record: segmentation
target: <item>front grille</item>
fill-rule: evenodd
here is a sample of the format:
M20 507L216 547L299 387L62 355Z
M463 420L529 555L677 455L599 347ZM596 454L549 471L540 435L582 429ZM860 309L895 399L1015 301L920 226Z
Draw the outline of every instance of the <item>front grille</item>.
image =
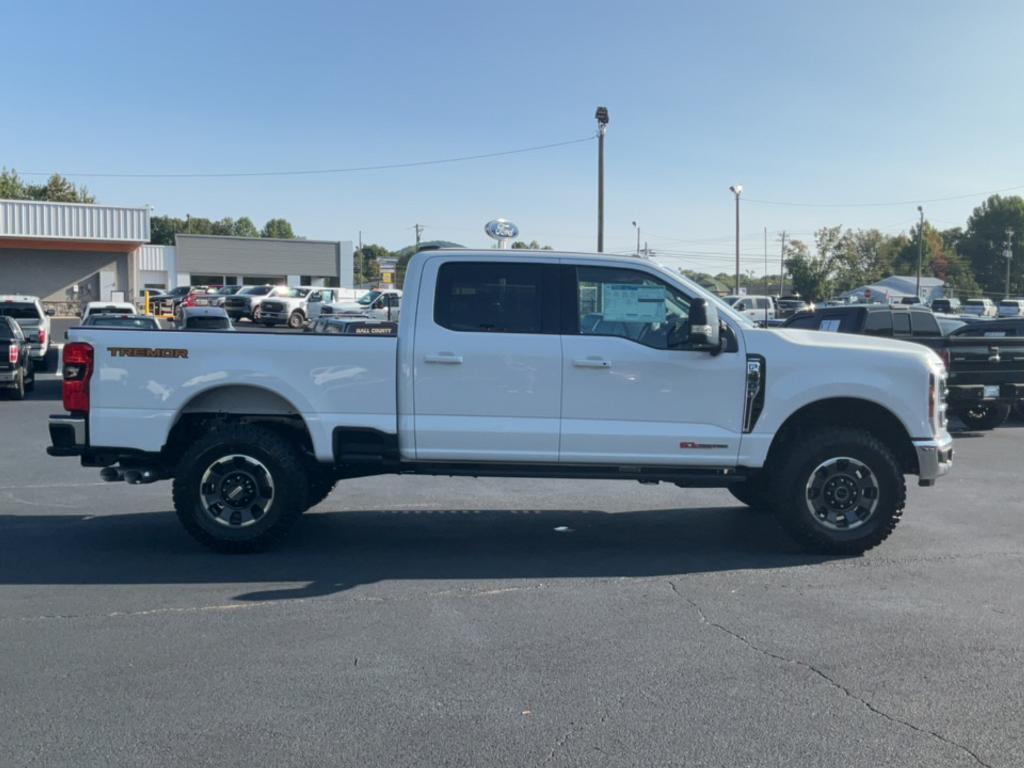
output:
M246 298L234 297L229 297L225 299L224 303L226 307L243 308L248 305L248 301Z
M276 301L263 301L262 306L264 312L279 313L283 312L285 310L285 306L282 302Z

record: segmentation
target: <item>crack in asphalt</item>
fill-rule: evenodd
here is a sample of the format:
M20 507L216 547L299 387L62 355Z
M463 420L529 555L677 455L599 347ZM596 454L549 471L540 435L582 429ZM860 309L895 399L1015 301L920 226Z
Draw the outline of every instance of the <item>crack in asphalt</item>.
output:
M932 738L963 753L984 768L994 768L968 747L937 732L922 727L881 710L869 701L861 697L817 667L810 663L799 659L787 657L760 646L745 636L709 618L700 605L688 596L682 593L672 580L667 581L674 594L688 605L696 612L701 624L712 628L738 641L754 652L775 660L800 667L810 672L847 697L858 703L872 713L891 722Z

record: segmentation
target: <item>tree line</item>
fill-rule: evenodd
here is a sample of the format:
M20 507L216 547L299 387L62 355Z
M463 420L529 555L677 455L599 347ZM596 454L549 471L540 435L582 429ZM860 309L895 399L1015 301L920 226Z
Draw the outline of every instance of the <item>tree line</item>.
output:
M190 234L232 236L258 238L298 239L291 225L285 218L274 218L267 221L262 228L258 228L248 216L235 219L228 217L217 220L212 220L201 217L192 217L150 216L151 242L155 244L174 245L176 234Z

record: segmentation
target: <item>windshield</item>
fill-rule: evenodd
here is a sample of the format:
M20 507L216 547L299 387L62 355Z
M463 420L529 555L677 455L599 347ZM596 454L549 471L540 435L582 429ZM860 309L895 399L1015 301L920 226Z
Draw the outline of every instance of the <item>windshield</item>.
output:
M244 295L261 296L269 294L274 289L270 286L255 286L242 289L237 293L240 295Z
M10 317L17 320L26 319L39 319L39 313L34 303L20 302L5 302L0 304L0 315Z
M226 330L232 328L229 319L225 317L213 316L196 316L188 318L186 326L187 330Z
M741 313L737 312L721 298L705 289L695 282L666 266L652 261L648 262L677 284L682 283L691 295L703 298L716 307L720 316L726 316L731 322L744 328L757 328L756 324L750 319Z
M147 317L131 316L120 316L101 315L93 314L85 321L84 325L91 326L119 327L146 330L159 330L159 326L155 319Z
M232 295L239 291L239 286L224 286L217 290L216 293L218 295Z
M984 300L970 300L970 299L965 302L965 306L984 306Z
M367 305L371 304L381 295L381 291L374 291L369 292L360 298L359 298L357 303L361 305Z

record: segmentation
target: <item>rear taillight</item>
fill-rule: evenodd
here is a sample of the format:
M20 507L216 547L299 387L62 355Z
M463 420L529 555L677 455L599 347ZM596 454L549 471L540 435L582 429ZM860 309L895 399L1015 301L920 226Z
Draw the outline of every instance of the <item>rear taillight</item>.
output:
M92 374L94 358L93 349L90 344L79 342L65 344L63 352L63 403L65 410L73 413L78 412L88 412L90 407L89 388L89 382Z
M47 333L45 329L40 329L38 333L39 344L45 346L47 342Z
M19 354L19 346L15 343L11 343L9 346L9 363L13 365L18 362Z

